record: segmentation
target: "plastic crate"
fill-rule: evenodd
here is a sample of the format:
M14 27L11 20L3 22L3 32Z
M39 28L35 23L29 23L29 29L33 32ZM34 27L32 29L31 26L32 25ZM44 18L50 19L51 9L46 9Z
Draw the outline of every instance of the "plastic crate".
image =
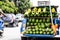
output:
M22 36L34 37L54 37L54 35L46 35L34 34L25 34ZM24 23L21 25L26 24L27 20L28 19L24 20L23 19ZM24 31L22 25L21 28L21 32L23 32Z

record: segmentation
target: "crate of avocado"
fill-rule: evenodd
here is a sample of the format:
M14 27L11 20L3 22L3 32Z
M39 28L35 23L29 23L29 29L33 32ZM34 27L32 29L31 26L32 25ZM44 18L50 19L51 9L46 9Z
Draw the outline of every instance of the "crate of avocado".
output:
M51 19L49 18L29 18L27 21L27 27L25 31L22 33L26 36L30 36L34 37L32 36L37 37L51 37L52 36L53 37L54 36L54 32L52 28L51 30Z
M26 30L22 33L26 36L33 36L36 37L34 36L39 37L53 37L54 36L54 32L52 28L51 27L51 18L50 13L49 6L42 6L38 7L33 7L26 10L24 14L25 17L28 18L26 25ZM52 15L53 17L57 17L57 13L56 8L58 7L53 6L51 7Z
M50 17L50 13L49 6L42 6L38 7L34 7L30 8L25 11L24 16L29 18L30 17ZM53 6L52 5L51 12L52 10L52 15L53 17L57 17L57 10L56 12L57 7Z

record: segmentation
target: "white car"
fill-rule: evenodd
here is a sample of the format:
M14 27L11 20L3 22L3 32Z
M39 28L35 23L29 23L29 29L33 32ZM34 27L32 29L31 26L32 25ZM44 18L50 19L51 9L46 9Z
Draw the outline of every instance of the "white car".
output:
M24 15L22 14L16 14L16 20L18 21L22 21L24 19Z

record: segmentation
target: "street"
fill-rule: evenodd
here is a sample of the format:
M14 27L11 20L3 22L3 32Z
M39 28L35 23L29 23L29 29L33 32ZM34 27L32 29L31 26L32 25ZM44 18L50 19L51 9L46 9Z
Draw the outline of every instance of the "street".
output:
M20 40L20 27L6 27L5 26L3 35L0 39L1 40Z

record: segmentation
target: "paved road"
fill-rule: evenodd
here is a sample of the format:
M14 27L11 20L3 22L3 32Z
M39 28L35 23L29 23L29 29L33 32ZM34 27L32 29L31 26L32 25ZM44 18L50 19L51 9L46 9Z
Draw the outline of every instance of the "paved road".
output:
M4 28L3 38L2 36L0 39L1 40L20 40L20 27L12 27L14 28L10 27L12 28L6 27L8 28Z

